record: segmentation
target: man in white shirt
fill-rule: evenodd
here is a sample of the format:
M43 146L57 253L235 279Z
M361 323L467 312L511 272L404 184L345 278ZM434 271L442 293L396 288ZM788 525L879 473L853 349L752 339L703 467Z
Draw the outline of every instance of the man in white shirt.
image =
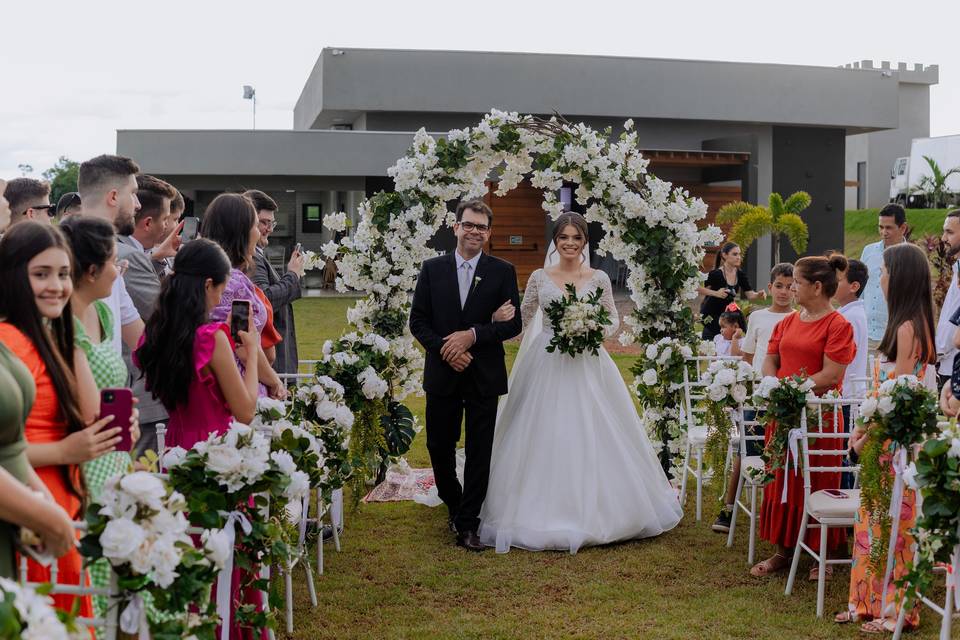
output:
M139 168L131 159L119 156L102 155L81 163L79 170L78 186L83 204L82 215L101 218L117 228L129 226L140 206L137 196L138 185L136 178ZM114 316L112 344L118 354L122 354L122 344L126 344L130 349L135 349L143 332L144 324L125 286L124 278L116 278L110 296L104 299Z
M751 363L756 372L762 375L762 367L767 351L769 340L777 324L792 312L793 295L791 289L793 282L793 265L789 263L779 263L772 268L768 292L772 303L768 309L759 309L749 314L747 330L739 346L745 361ZM724 501L724 507L713 524L712 530L719 533L728 533L729 529L733 503L736 499L736 491L739 481L740 465L740 457L736 456L732 466L732 470ZM751 420L755 418L755 411L745 411L745 418ZM760 452L747 451L752 455L756 455Z
M957 353L953 338L956 328L949 320L960 307L960 284L958 284L958 262L954 262L952 266L952 274L950 284L940 311L935 340L939 363L938 374L940 386L948 383L953 369L954 359ZM949 212L945 218L943 228L942 241L947 245L949 257L954 258L960 253L960 209L956 209Z
M878 228L882 240L865 246L859 259L867 266L869 277L862 297L868 320L868 337L875 348L882 339L887 325L887 309L886 300L879 285L883 251L888 247L905 242L907 229L905 209L897 204L888 204L878 213Z

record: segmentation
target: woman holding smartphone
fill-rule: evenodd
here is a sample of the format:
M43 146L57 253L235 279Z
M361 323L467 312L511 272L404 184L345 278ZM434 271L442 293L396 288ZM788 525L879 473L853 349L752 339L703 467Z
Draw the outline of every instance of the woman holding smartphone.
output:
M268 318L267 310L256 293L255 286L245 272L253 265L255 250L260 236L256 214L252 201L241 194L225 194L218 195L205 210L201 232L202 236L220 245L230 261L231 270L220 301L211 311L209 320L223 322L229 321L232 304L236 300L244 300L250 303L252 322L250 329L258 336L264 331ZM258 343L259 381L262 385L259 389L259 395L281 398L286 396L286 390L278 375L272 369L264 351ZM243 371L244 363L238 354L237 363Z

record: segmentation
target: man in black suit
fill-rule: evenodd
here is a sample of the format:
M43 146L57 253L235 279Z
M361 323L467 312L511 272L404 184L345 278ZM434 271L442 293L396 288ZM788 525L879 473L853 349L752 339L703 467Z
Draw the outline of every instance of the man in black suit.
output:
M426 351L424 378L427 442L439 495L449 509L451 529L456 529L458 545L474 551L484 550L478 538L479 515L487 490L498 398L507 392L507 374L502 343L522 332L522 322L518 312L510 314L508 320L494 321L494 314L506 301L512 304L513 311L520 309L516 271L509 262L481 253L492 226L492 211L481 199L459 203L454 229L458 244L455 253L430 259L423 264L415 289L410 318L411 331ZM465 413L466 461L462 489L456 475L455 451Z

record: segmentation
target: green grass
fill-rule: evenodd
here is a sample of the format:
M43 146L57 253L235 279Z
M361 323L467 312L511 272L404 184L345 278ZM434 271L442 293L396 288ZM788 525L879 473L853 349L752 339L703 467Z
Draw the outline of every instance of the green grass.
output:
M686 506L688 514L676 529L658 538L584 550L574 556L555 552L533 553L515 550L506 555L467 553L455 547L446 527L444 508L431 509L414 503L382 503L363 505L359 513L347 513L342 553L327 546L325 574L317 580L319 609L311 609L302 573L296 574L295 639L340 638L437 638L751 638L762 640L860 638L856 625L841 626L815 618L816 585L801 579L791 597L783 596L785 577L757 580L747 574L746 535L738 535L734 549L725 548L725 538L708 530L718 504L713 490L705 497L704 522L694 522L692 498ZM317 357L324 339L336 337L345 327L344 312L351 302L341 299L307 299L296 302L297 326L302 358ZM827 587L827 615L845 606L849 573L841 569ZM416 468L430 465L421 431L406 459ZM935 619L925 611L917 638L936 638ZM619 354L614 357L625 377L633 358ZM418 398L410 406L423 418L423 400ZM759 558L772 553L769 545L759 543ZM512 363L517 345L508 345L508 360ZM801 574L805 579L808 562L803 561Z
M848 257L859 258L865 245L880 240L877 229L879 209L847 210L845 216L845 245L844 252ZM927 235L941 235L943 222L948 209L907 209L907 223L911 230L911 238L916 241Z

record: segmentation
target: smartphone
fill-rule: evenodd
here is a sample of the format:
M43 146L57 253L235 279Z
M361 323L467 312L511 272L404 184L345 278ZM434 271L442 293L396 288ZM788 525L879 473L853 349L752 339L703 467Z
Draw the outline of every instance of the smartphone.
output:
M128 388L105 388L100 391L100 417L113 416L112 422L104 428L109 429L120 427L121 442L115 448L119 451L130 451L132 447L132 441L130 431L130 421L133 409L133 397L132 390Z
M230 324L231 336L236 344L240 345L239 331L249 331L249 320L251 304L249 300L234 300L231 305Z
M835 498L843 499L848 498L848 494L847 494L842 491L838 489L827 489L823 491L825 494Z
M298 242L295 246L294 251L294 253L300 253L302 249L302 243Z
M186 217L183 222L183 226L181 232L181 242L188 242L196 238L198 234L200 221L198 217Z

